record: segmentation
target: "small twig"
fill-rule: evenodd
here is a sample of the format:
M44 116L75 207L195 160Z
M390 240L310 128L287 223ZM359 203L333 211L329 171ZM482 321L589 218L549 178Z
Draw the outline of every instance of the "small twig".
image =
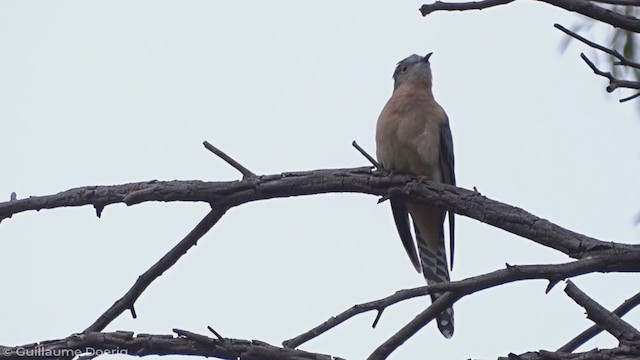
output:
M434 3L422 5L419 10L423 16L429 15L433 12L438 11L453 11L476 10L480 10L491 7L495 6L504 5L514 1L515 0L488 0L484 1L476 1L456 3L450 2L435 1Z
M377 204L380 204L391 199L391 196L388 194L382 196L378 199Z
M585 38L572 31L567 29L561 25L556 23L554 27L562 31L566 34L586 44L591 47L604 52L610 55L615 57L620 60L617 64L631 67L635 68L640 69L640 63L633 62L625 57L616 50L610 49L604 46L600 45Z
M635 99L635 98L640 97L640 92L639 92L635 94L625 98L620 99L619 102L623 103L624 102Z
M457 295L451 292L446 292L426 309L376 349L367 359L370 360L379 360L386 359L390 354L421 329L425 326L439 314L454 303L457 299Z
M192 247L197 244L195 243L210 230L227 211L227 207L220 206L213 209L176 245L157 262L138 278L134 284L123 297L118 300L82 333L94 332L103 330L107 325L127 309L131 310L132 315L135 319L136 315L134 308L134 303L148 286L172 266Z
M587 317L593 321L615 337L622 343L628 341L640 341L640 332L632 326L623 320L618 316L610 312L605 308L583 292L571 281L567 281L567 285L564 292L579 305L586 309Z
M640 89L640 82L617 79L610 72L606 72L602 71L596 67L594 63L583 53L581 53L581 57L587 64L591 68L594 73L605 78L609 79L609 86L607 86L606 91L610 93L619 88L623 88ZM630 100L629 98L626 98L625 101Z
M230 165L236 169L243 175L243 179L251 178L252 177L256 177L256 175L232 158L225 153L214 146L207 141L204 141L203 144L207 149L219 157Z
M374 322L372 324L372 328L375 328L380 320L385 308L381 308L383 309L378 310L376 317L374 320Z
M175 328L171 330L179 336L180 337L189 340L208 345L212 345L215 341L215 340L204 335L199 334L195 333L185 330Z
M207 326L207 329L215 335L219 340L223 340L224 338L216 331L210 326Z
M603 331L605 329L597 324L595 324L581 333L557 350L557 352L572 352L585 343ZM619 317L623 316L636 306L640 305L640 292L623 302L620 306L615 309L612 313Z
M369 160L376 169L380 170L384 170L380 163L379 163L361 147L359 146L355 140L352 142L352 146L356 148L363 156Z

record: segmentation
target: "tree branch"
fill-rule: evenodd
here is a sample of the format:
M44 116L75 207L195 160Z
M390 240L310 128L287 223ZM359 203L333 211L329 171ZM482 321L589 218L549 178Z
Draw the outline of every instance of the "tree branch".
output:
M591 0L589 1L594 2L608 4L612 5L631 6L640 6L640 2L637 0Z
M609 81L609 86L605 89L610 93L619 88L640 89L640 81L635 81L621 80L614 77L610 72L606 72L599 70L591 60L583 53L581 53L581 57L587 64L591 68L594 73L600 76L607 78ZM630 100L638 96L639 95L633 95L633 96L619 100L622 102Z
M591 47L606 53L617 58L620 61L617 65L629 66L640 70L640 63L634 62L628 59L621 54L617 50L613 50L606 47L598 44L589 40L566 28L559 24L554 24L554 27L562 31L566 34L582 42Z
M215 357L221 359L235 360L239 359L248 360L342 360L338 358L327 355L277 347L261 341L225 338L221 340L179 329L172 329L179 336L140 334L134 337L134 333L121 331L108 333L90 332L79 334L74 334L64 339L43 341L37 343L13 347L0 347L0 359L50 359L56 357L74 357L84 353L93 354L116 354L136 356L161 355L186 355L208 357Z
M623 344L627 342L640 342L640 332L629 324L616 315L612 313L592 299L583 292L571 281L567 281L567 285L564 292L587 311L587 317L603 328L615 337Z
M557 350L557 352L572 352L579 347L600 333L605 329L597 324L595 324L571 340L566 344ZM612 313L619 317L621 317L632 309L640 304L640 292L623 302L620 306L615 309Z
M72 189L54 195L40 196L0 203L0 219L25 211L87 205L102 206L123 202L129 205L150 201L178 201L207 202L214 206L234 207L251 201L326 193L360 193L381 196L395 196L453 211L458 214L472 218L555 249L575 258L596 252L608 252L625 249L632 246L601 241L566 229L531 214L522 209L489 199L476 192L452 186L398 174L390 176L364 168L333 169L265 175L240 181L222 182L180 181L154 181L108 186L91 186Z
M366 359L369 360L380 360L385 359L395 350L427 324L448 307L460 298L452 292L446 292L416 317L381 345Z
M95 332L103 330L106 326L121 314L128 309L131 311L133 319L137 317L134 308L134 303L142 293L150 284L178 261L192 246L196 245L197 241L209 231L226 212L227 208L223 207L219 207L212 210L198 223L194 229L157 262L149 268L146 272L139 276L134 284L123 297L118 300L107 310L91 325L85 329L83 333Z
M450 2L436 1L431 4L425 4L420 7L420 11L422 16L426 16L434 12L439 11L457 11L476 10L480 10L491 7L503 5L513 2L515 0L485 0L483 1L455 2Z
M506 268L462 280L399 291L387 297L373 301L356 305L337 315L308 331L291 339L284 341L282 346L294 348L328 331L355 316L362 313L375 310L380 314L388 307L405 300L426 295L431 291L452 293L444 305L430 305L437 308L417 317L378 349L374 358L383 358L388 355L405 341L417 331L428 324L433 318L432 313L438 314L461 298L479 291L509 283L523 280L544 279L553 284L565 279L594 272L617 272L640 271L640 246L634 252L618 254L611 254L603 257L589 258L562 264L534 265L507 265Z
M578 13L588 17L628 31L640 33L640 22L637 18L618 13L608 9L596 5L589 1L583 0L537 0L569 11ZM496 6L504 5L512 2L514 0L483 0L485 1L465 2L448 2L436 1L433 3L420 6L420 11L424 17L436 11L450 11L455 10L459 11L470 10L479 10Z
M207 141L204 141L203 144L205 148L213 153L219 157L237 170L243 175L243 179L251 178L252 177L256 177L256 175L238 162L216 147L211 144Z
M512 353L505 357L499 357L498 360L637 360L640 356L640 347L623 346L618 348L608 349L594 349L586 352L578 353L570 353L554 352L542 350L535 352L529 352L518 355Z

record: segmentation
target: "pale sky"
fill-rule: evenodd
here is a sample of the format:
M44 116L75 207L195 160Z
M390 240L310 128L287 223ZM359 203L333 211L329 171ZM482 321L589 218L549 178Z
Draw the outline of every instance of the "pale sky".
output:
M606 94L606 81L594 75L578 56L591 50L575 41L564 54L558 49L564 35L553 27L555 21L567 26L581 22L580 17L538 2L520 2L479 12L436 13L424 19L417 10L422 2L312 2L100 1L0 1L0 130L3 140L0 198L47 195L79 186L118 184L149 180L239 180L239 173L201 147L206 139L258 174L368 165L350 145L353 139L374 154L375 120L392 91L392 75L396 62L413 53L433 52L434 94L449 115L454 140L458 186L477 189L490 198L517 206L565 227L605 241L639 243L640 233L632 218L640 211L640 126L636 104L616 102L623 94ZM400 289L425 285L422 276L414 271L397 236L388 204L377 205L375 196L334 194L256 202L232 209L187 255L148 288L136 304L138 320L124 313L105 330L168 334L175 327L206 334L208 324L227 337L258 339L276 345L311 328L355 304L387 296ZM0 223L0 269L3 298L0 308L0 345L14 345L58 338L82 331L128 290L137 278L184 236L208 212L207 204L149 203L128 207L121 204L107 207L99 220L91 207L59 209L19 214ZM554 350L592 324L564 292L562 283L545 296L546 281L516 283L475 294L455 304L456 330L452 340L444 339L432 322L393 354L391 359L435 358L440 359L490 358L539 349ZM567 256L468 218L458 217L455 280L503 268L505 264L559 263L571 260ZM428 298L418 298L387 308L376 329L370 328L376 313L363 314L304 345L300 349L361 360L426 307ZM602 305L613 308L638 291L637 274L577 277L574 282ZM583 348L616 346L615 338L604 334ZM586 35L602 40L608 28L599 26ZM636 310L624 318L640 327L640 311Z

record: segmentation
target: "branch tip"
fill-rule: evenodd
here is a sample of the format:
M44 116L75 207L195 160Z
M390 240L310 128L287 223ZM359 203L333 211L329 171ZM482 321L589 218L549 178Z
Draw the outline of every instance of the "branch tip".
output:
M101 218L102 213L104 209L104 206L102 205L94 204L94 208L96 212L96 216L99 218Z
M560 280L554 279L550 279L548 284L545 290L545 294L548 294L555 286L556 285L560 282Z
M352 142L352 146L358 150L369 162L371 162L374 167L379 170L383 170L383 167L370 155L361 147L359 146L355 140Z
M242 165L225 153L216 147L211 144L207 141L204 141L203 144L205 148L226 162L237 170L243 175L243 179L257 177L255 174Z
M135 308L133 304L131 304L131 307L130 305L129 310L133 319L136 319L137 318L137 314L135 310Z
M571 280L567 280L567 285L565 288L565 293L579 305L586 310L588 318L611 334L622 343L628 341L640 341L640 331L639 331L616 315L609 311L578 288Z
M385 310L385 307L378 309L378 311L376 317L374 320L374 322L372 324L372 328L376 328L377 325L382 315L384 310Z
M378 199L377 204L380 204L389 200L390 200L391 196L388 194L386 194L382 196Z
M217 340L224 340L224 338L215 330L210 326L207 326L207 329L212 333L219 339Z

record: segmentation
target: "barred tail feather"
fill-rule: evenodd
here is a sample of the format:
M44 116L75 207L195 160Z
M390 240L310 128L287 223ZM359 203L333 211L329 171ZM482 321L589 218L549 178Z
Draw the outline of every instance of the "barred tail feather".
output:
M416 237L423 274L426 280L428 285L444 282L448 282L450 280L444 243L444 237L442 232L442 237L436 253L429 247L426 242L421 236L416 228ZM438 327L441 333L447 338L451 338L454 330L454 319L453 308L449 307L436 317ZM431 293L432 302L438 299L443 294L439 293Z

